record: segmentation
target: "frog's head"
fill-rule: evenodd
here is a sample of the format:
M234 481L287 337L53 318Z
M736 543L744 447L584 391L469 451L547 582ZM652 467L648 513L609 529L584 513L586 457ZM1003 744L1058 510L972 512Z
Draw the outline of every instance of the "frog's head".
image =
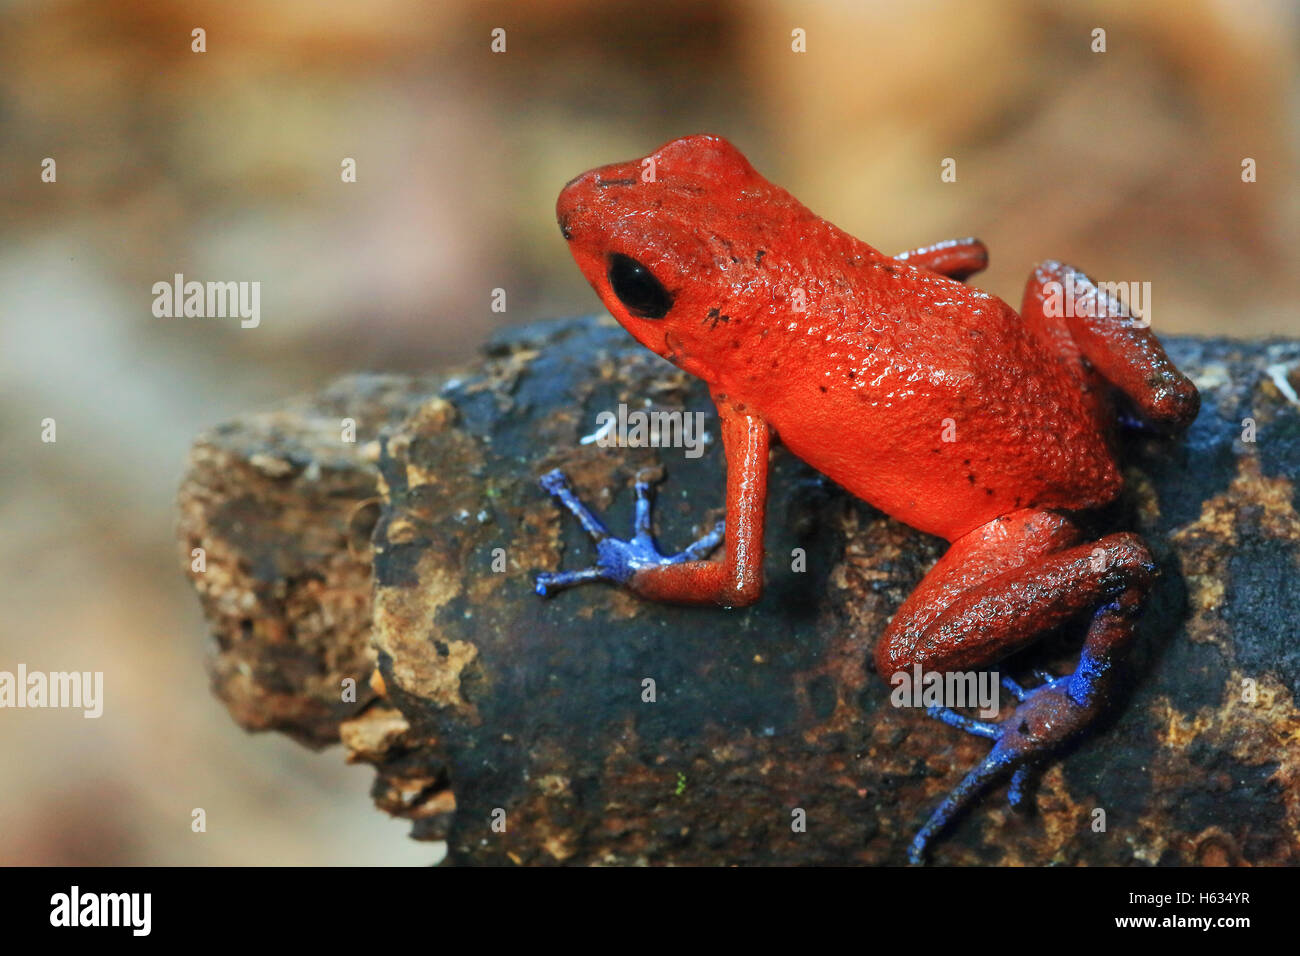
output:
M709 381L717 381L715 370L726 367L725 352L756 332L753 320L780 296L771 263L763 258L781 242L779 234L815 217L784 191L760 176L737 149L719 136L699 135L676 139L642 159L600 167L571 180L562 190L557 203L557 219L575 260L610 312L638 341L686 370Z

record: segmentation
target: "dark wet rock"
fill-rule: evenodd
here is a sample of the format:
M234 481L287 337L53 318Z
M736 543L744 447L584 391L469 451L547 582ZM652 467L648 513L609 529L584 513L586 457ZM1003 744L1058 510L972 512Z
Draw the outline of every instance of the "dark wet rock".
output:
M635 473L661 467L656 532L668 550L682 546L721 517L723 462L717 441L697 460L679 450L581 445L600 411L626 404L704 412L717 432L705 386L642 349L609 320L580 319L515 328L490 343L480 364L435 379L353 376L310 398L224 426L198 440L181 496L181 549L206 548L207 572L190 572L212 623L211 666L216 691L243 727L281 730L315 746L342 737L350 757L377 767L376 802L387 812L413 819L416 838L446 839L452 860L464 863L902 863L912 834L989 744L895 706L868 662L877 637L943 546L847 496L778 446L771 473L765 596L755 607L733 611L651 605L607 586L585 586L542 601L532 591L534 572L586 566L593 553L583 533L536 485L538 475L559 466L618 535L630 526ZM1171 339L1168 350L1203 392L1202 414L1184 439L1126 438L1127 494L1097 522L1143 533L1161 565L1122 705L1063 758L1049 764L1026 814L1008 809L1004 785L991 791L935 846L935 863L1191 864L1300 862L1300 641L1296 635L1300 532L1294 477L1300 473L1300 344ZM1008 661L1010 671L1071 668L1079 634L1067 630ZM339 420L356 419L357 442L340 442ZM343 679L357 681L355 701L341 700ZM1243 419L1254 421L1255 442L1243 442Z

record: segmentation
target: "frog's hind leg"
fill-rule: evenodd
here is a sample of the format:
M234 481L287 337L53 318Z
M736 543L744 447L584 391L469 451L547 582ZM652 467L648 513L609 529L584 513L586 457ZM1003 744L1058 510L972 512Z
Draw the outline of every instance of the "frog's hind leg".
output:
M1176 368L1143 318L1134 315L1122 301L1078 270L1053 260L1038 264L1027 283L1020 315L1030 328L1047 345L1071 360L1085 359L1094 371L1126 396L1146 420L1161 430L1178 432L1188 427L1199 411L1200 397L1193 383Z
M960 782L916 836L908 853L913 862L921 862L931 839L996 778L1012 773L1011 800L1019 802L1031 767L1081 731L1105 708L1113 690L1113 669L1130 645L1136 616L1153 579L1154 565L1140 538L1128 532L1082 544L1080 531L1065 517L1052 512L1024 511L996 519L955 542L899 610L876 650L876 669L886 678L919 664L923 671L944 672L984 669L1078 615L1094 613L1076 671L1031 689L1009 688L1019 704L1011 717L1000 723L977 721L938 707L929 712L945 722L996 742L988 756Z

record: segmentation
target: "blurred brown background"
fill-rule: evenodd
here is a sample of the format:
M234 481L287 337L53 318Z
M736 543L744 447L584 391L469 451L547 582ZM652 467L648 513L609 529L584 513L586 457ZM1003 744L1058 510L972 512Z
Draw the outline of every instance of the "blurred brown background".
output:
M976 283L1016 303L1033 262L1060 257L1104 279L1151 281L1156 330L1232 336L1297 335L1297 12L1290 0L1120 2L683 2L415 0L161 3L140 0L9 3L0 12L3 232L0 236L0 413L6 443L0 475L0 670L104 670L106 711L98 721L67 711L0 710L0 863L426 863L440 855L370 808L368 768L342 766L338 750L316 756L275 735L245 736L208 693L202 665L205 627L176 563L172 501L189 441L198 430L358 368L417 371L468 357L494 326L598 308L554 227L553 200L563 182L588 167L642 155L675 136L708 130L730 137L763 172L823 215L886 252L971 233L988 242L994 264ZM261 281L262 326L245 330L233 319L154 318L151 285L180 271L189 279ZM40 442L42 418L58 420L58 444ZM491 28L507 29L507 53L489 52ZM342 158L357 159L359 182L340 183ZM207 810L208 833L190 833L191 808ZM493 287L507 289L508 313L488 310ZM940 183L942 158L957 159L958 182ZM39 181L44 157L57 159L58 183ZM1258 161L1258 183L1241 182L1242 158ZM190 52L193 28L207 30L207 53ZM793 28L807 30L807 53L790 52ZM1090 51L1095 27L1106 29L1107 53Z

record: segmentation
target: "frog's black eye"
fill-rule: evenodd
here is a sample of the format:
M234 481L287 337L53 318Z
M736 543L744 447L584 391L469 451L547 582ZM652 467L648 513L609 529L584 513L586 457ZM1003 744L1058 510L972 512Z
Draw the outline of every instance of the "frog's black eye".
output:
M663 286L643 264L628 256L617 253L610 255L607 276L614 293L630 313L639 317L656 319L663 318L672 307L672 297Z

